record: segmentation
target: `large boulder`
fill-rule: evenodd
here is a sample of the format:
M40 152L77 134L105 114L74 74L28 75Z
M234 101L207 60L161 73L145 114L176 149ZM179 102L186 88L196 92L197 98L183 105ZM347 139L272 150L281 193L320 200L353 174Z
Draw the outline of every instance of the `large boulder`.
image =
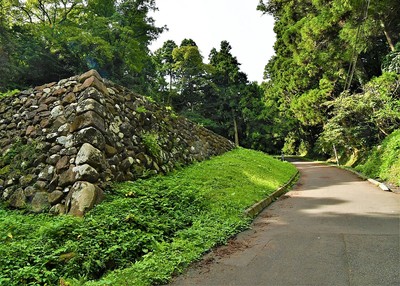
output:
M81 181L87 181L92 183L96 183L98 180L100 176L96 169L94 168L88 164L82 164L84 165L80 165L73 168L73 172L75 173L75 179Z
M80 165L87 164L97 169L101 170L105 169L106 161L104 156L103 153L92 145L88 143L84 143L79 150L75 160L76 165Z
M22 189L20 189L16 191L11 195L9 200L8 201L9 205L12 207L21 209L26 207L27 203L27 199Z
M100 150L103 150L105 147L105 139L102 133L97 129L92 127L88 127L83 129L78 132L77 132L75 140L79 143L89 143L95 147Z
M96 204L100 203L103 199L103 191L97 186L88 182L78 181L72 187L67 197L66 203L68 215L69 214L76 216L82 216L89 210L93 208Z
M32 209L34 212L39 213L48 210L50 207L49 199L48 197L48 193L46 192L39 192L34 195L34 196L31 203Z

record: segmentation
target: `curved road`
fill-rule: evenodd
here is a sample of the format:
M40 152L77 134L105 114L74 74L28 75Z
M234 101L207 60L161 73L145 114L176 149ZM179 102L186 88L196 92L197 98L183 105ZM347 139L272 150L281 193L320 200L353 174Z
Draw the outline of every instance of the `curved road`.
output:
M192 267L184 274L176 278L171 285L280 285L284 286L291 285L400 285L400 195L383 191L347 171L311 162L293 162L302 174L295 188L263 211L253 223L251 229L240 234L225 246L216 249L205 256L203 260Z

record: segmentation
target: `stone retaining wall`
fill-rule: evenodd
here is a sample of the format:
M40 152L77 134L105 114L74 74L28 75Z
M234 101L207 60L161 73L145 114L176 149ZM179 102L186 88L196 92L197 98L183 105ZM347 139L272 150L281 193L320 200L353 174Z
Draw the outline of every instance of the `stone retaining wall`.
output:
M84 74L34 88L9 97L0 98L0 189L0 198L14 208L28 208L35 212L41 212L49 210L54 213L67 213L80 216L102 200L104 193L110 182L132 180L160 173L167 173L176 167L203 160L235 148L232 142L175 114L167 108L159 106L148 99L113 83L102 79L96 71L92 70Z

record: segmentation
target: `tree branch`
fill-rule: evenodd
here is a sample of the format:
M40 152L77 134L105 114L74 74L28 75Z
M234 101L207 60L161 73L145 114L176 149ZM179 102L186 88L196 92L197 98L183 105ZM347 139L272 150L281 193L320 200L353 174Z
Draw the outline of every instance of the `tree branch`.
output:
M44 18L43 17L42 21L45 22L45 18L47 18L47 19L51 25L52 23L52 21L49 14L47 12L45 6L42 1L43 0L38 0L38 9L43 12Z
M17 7L19 8L28 16L30 24L31 23L33 23L33 21L30 11L28 11L25 7L21 6ZM36 16L34 13L33 14Z
M64 2L63 1L64 7L64 14L60 21L58 23L60 24L66 20L68 16L71 12L77 5L78 3L76 2L72 4L70 8L67 9L67 5L66 4L68 3Z
M395 50L395 47L392 40L391 35L390 37L388 30L387 32L386 26L383 20L381 18L380 20L380 24L382 28L387 41L392 52L396 51Z

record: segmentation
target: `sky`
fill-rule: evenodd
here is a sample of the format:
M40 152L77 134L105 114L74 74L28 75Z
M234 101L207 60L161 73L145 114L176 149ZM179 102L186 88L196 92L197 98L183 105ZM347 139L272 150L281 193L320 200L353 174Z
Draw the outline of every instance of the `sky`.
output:
M232 48L231 52L241 64L241 71L247 74L250 81L257 81L260 83L263 79L263 73L265 65L274 54L273 45L276 39L273 29L273 18L269 15L264 15L255 9L260 0L156 0L156 5L159 10L149 15L156 20L156 26L167 26L169 30L162 33L156 41L151 44L150 49L154 51L162 46L165 41L173 39L178 46L184 38L190 38L194 40L199 48L205 62L208 62L208 57L212 48L219 50L221 41L226 40L231 44Z

